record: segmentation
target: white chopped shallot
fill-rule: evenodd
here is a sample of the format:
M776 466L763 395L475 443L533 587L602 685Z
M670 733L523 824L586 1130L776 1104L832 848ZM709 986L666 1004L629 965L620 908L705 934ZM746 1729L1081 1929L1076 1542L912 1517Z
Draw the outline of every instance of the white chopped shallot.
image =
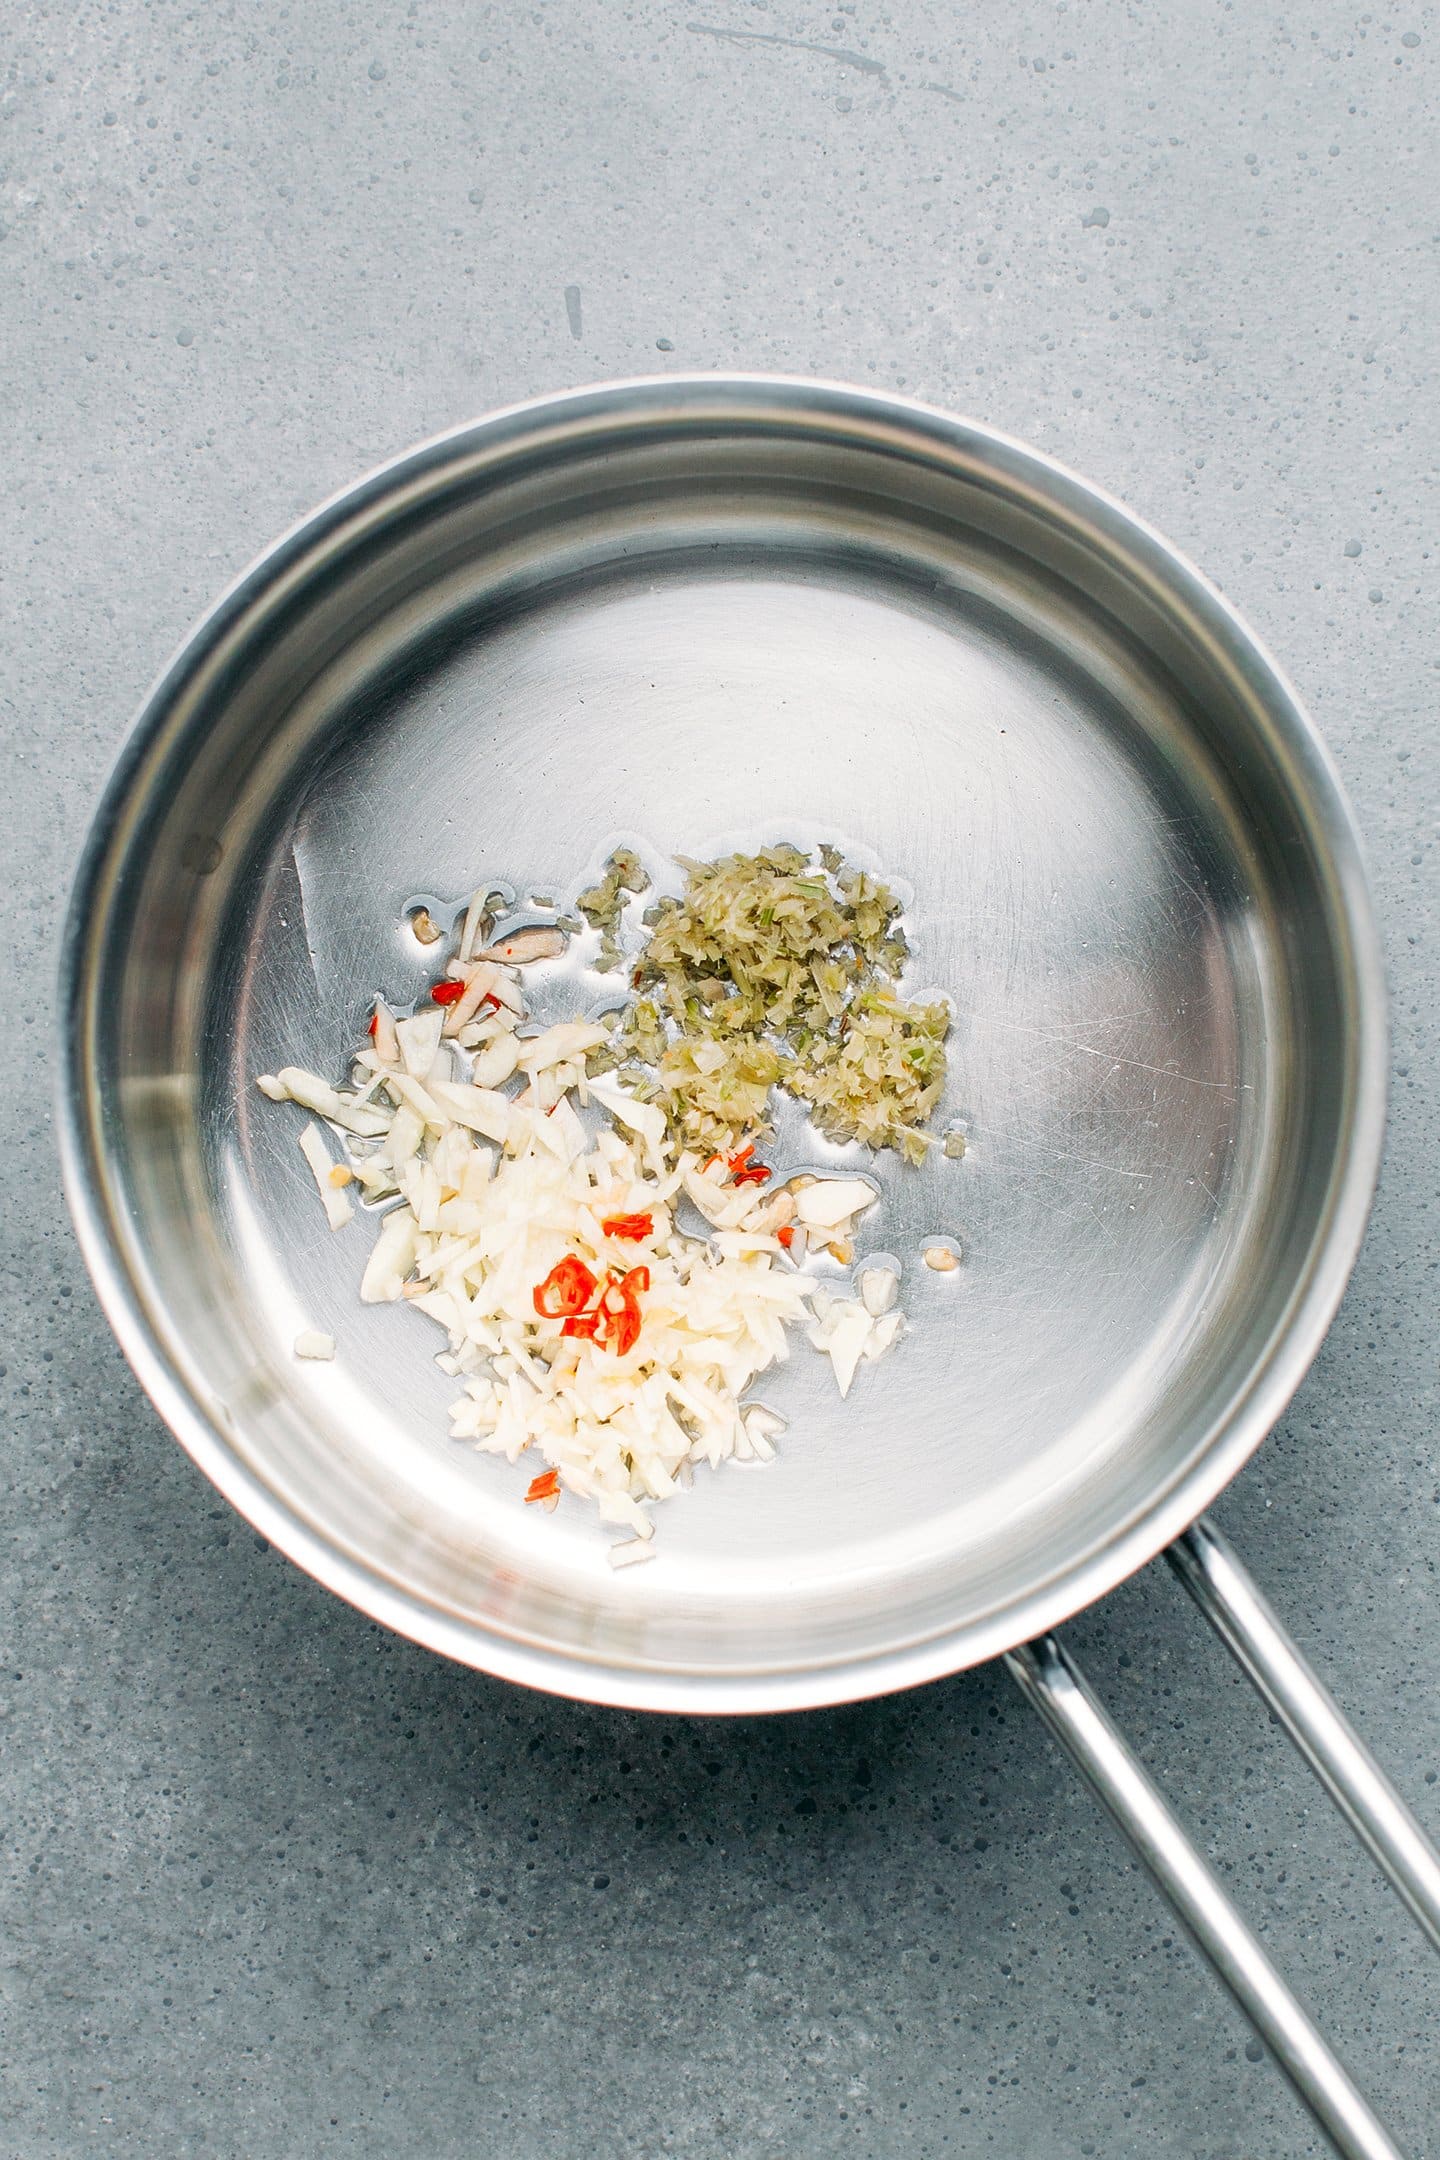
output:
M400 1053L394 1014L384 1001L377 998L374 1004L371 1034L375 1056L380 1063L392 1068L400 1063Z
M274 1101L292 1100L318 1116L361 1136L378 1137L387 1131L389 1119L383 1111L337 1090L313 1073L294 1067L285 1067L272 1079L266 1075L268 1083L262 1090Z
M424 1082L429 1076L440 1045L445 1015L441 1006L430 1006L396 1022L395 1030L405 1073L417 1082Z
M904 1316L895 1310L874 1319L864 1351L866 1358L872 1360L882 1355L892 1347L904 1326Z
M553 1025L537 1036L521 1042L517 1061L521 1070L532 1075L547 1069L570 1063L606 1042L606 1031L597 1024L586 1022L567 1022Z
M487 904L492 895L492 887L478 887L468 903L463 922L458 955L461 964L467 964L484 934L487 917Z
M873 1262L863 1268L859 1275L856 1286L865 1309L875 1318L889 1312L895 1305L899 1286L899 1272L894 1266Z
M486 947L478 956L483 960L499 962L508 966L519 966L563 955L567 948L568 940L565 931L553 926L535 926L517 931L494 945Z
M452 979L463 979L464 986L459 997L445 1010L442 1025L442 1036L458 1037L487 999L494 1000L501 977L498 967L482 961L471 965L463 971L452 971Z
M748 1406L745 1412L745 1421L753 1436L757 1434L769 1438L777 1436L787 1430L787 1419L765 1405L757 1403Z
M753 1404L744 1409L742 1420L745 1433L754 1458L766 1462L775 1459L774 1439L786 1430L786 1419L762 1404Z
M817 1283L812 1294L811 1304L814 1317L810 1332L811 1343L830 1357L840 1395L847 1396L862 1358L871 1361L893 1346L903 1326L903 1315L893 1310L881 1316L873 1315L860 1300L836 1297Z
M841 1397L847 1396L871 1331L872 1319L862 1306L850 1306L839 1311L826 1330L824 1347L830 1358Z
M853 1217L876 1201L878 1195L873 1187L859 1179L819 1179L800 1190L796 1196L795 1215L805 1227L834 1232L849 1224Z
M471 1076L475 1085L488 1090L498 1089L513 1076L519 1064L521 1044L513 1032L501 1032L492 1039L477 1047L472 1063Z
M335 1357L336 1345L334 1337L320 1330L306 1329L296 1334L293 1345L294 1353L298 1358L315 1361L330 1361Z
M409 1206L400 1206L386 1216L362 1277L359 1293L362 1301L369 1303L392 1302L400 1298L407 1278L414 1267L418 1251L419 1228Z
M660 1148L665 1138L666 1124L663 1112L655 1105L641 1102L609 1078L596 1079L592 1077L588 1083L590 1096L602 1105L618 1121L640 1135L652 1153Z
M465 1083L436 1082L431 1090L437 1107L448 1114L448 1119L503 1145L509 1133L513 1114L511 1102L497 1091Z
M336 1166L318 1127L313 1121L307 1123L298 1137L298 1144L314 1177L331 1231L341 1230L353 1219L354 1209L343 1189L336 1186L332 1176Z

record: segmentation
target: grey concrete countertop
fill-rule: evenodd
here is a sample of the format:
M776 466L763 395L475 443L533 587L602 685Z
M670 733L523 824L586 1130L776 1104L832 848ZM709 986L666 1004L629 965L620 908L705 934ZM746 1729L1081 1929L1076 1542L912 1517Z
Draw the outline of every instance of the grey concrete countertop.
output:
M543 5L13 0L0 27L0 692L5 828L4 1350L3 2155L514 2157L934 2154L1290 2160L1320 2140L1000 1671L984 1670L900 1699L765 1724L648 1720L545 1701L437 1661L344 1609L262 1544L198 1477L139 1394L92 1299L60 1205L48 1105L54 930L83 821L129 715L190 618L278 529L373 461L501 401L603 375L739 364L898 386L1026 437L1124 496L1212 573L1294 674L1332 744L1367 837L1394 990L1394 1099L1387 1168L1351 1295L1294 1409L1217 1513L1430 1827L1440 1830L1440 1518L1436 1463L1436 925L1437 93L1440 29L1432 9L1057 0L956 11L939 0L702 0ZM1440 1970L1162 1570L1151 1570L1072 1631L1095 1679L1401 2136L1433 2152L1440 2109Z

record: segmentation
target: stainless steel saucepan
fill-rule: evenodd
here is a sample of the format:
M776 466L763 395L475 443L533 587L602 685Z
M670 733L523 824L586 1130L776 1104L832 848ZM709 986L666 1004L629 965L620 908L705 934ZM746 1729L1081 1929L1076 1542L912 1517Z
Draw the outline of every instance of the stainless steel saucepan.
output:
M425 1645L510 1679L604 1703L713 1713L834 1704L1005 1656L1344 2155L1396 2151L1049 1630L1163 1551L1428 1929L1440 1939L1437 1859L1202 1514L1284 1410L1335 1311L1362 1233L1381 1145L1386 1044L1380 959L1354 833L1328 758L1288 684L1213 588L1117 503L1016 442L919 406L817 382L722 376L620 383L509 410L423 446L333 500L257 562L196 630L149 697L103 800L79 873L64 956L63 1140L69 1192L89 1265L127 1356L185 1448L253 1525L344 1598ZM806 1351L765 1391L792 1419L775 1465L725 1471L661 1512L655 1564L616 1575L584 1508L535 1519L508 1464L451 1445L429 1323L355 1299L365 1230L328 1235L288 1118L254 1093L252 1075L287 1061L338 1072L376 990L414 998L432 970L405 917L416 898L455 902L483 878L573 896L619 839L695 856L778 838L836 841L902 884L918 981L954 998L952 1111L969 1121L967 1159L885 1172L875 1238L904 1258L943 1231L967 1251L954 1274L906 1268L907 1338L841 1405ZM307 1323L339 1338L333 1366L299 1364L290 1346Z

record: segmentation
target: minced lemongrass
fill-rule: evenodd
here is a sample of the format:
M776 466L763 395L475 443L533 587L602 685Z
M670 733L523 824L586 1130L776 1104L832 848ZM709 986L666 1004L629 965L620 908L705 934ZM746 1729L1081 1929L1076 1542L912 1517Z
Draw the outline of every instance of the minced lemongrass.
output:
M610 855L601 882L578 895L577 909L589 924L601 932L600 954L596 964L603 973L618 965L621 955L617 932L628 899L649 889L650 879L633 850L621 846Z
M827 848L817 864L794 847L782 845L705 864L681 859L687 881L684 896L660 899L645 915L650 936L633 969L638 995L622 1019L615 1047L601 1052L605 1064L629 1054L638 1083L651 1087L681 1145L724 1150L766 1131L771 1087L782 1086L806 1103L827 1137L898 1149L912 1163L921 1160L931 1141L922 1128L943 1095L950 1012L943 1000L915 1004L900 997L895 980L907 957L896 895ZM619 906L619 886L585 898L604 902L607 935Z

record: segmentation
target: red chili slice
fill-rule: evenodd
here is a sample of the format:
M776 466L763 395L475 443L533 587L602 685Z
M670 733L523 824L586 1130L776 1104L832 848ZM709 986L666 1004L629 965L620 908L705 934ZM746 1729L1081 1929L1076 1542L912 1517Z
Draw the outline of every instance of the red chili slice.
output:
M443 1007L457 1003L465 993L467 986L463 980L445 979L432 984L430 995L432 1002Z
M602 1229L605 1234L623 1240L637 1241L653 1235L654 1225L653 1214L642 1212L605 1217L602 1221Z
M794 1226L786 1225L777 1229L776 1236L781 1245L788 1250L792 1246L795 1234Z
M612 1307L608 1346L618 1356L623 1356L632 1348L639 1335L641 1324L638 1295L650 1289L650 1270L642 1265L631 1270L613 1286L620 1300L620 1308L617 1314Z
M602 1348L622 1357L632 1348L640 1332L641 1318L638 1295L650 1288L650 1270L643 1265L617 1277L612 1273L605 1282L593 1313L582 1316L588 1324L583 1331Z
M553 1318L581 1314L596 1287L596 1278L586 1265L574 1255L566 1255L551 1271L544 1281L534 1287L533 1297L536 1312L543 1317Z
M371 1039L375 1039L378 1034L378 1011L372 1013L368 1025L367 1032Z
M608 1274L592 1310L572 1309L562 1323L561 1335L589 1340L621 1357L628 1352L638 1338L642 1318L637 1299L651 1287L650 1269L643 1264L620 1275ZM587 1296L595 1287L595 1280L579 1261L559 1263L561 1269L572 1263L588 1281ZM541 1309L540 1292L548 1289L553 1276L536 1291L537 1309Z
M716 1163L723 1164L731 1172L734 1184L741 1186L752 1183L757 1184L767 1181L772 1173L768 1167L750 1162L756 1145L752 1142L727 1157L714 1153L701 1165L701 1175L706 1174Z
M541 1501L558 1495L560 1488L559 1470L552 1468L534 1479L530 1484L525 1495L526 1504Z
M618 1356L623 1356L632 1348L640 1333L641 1319L637 1304L632 1299L627 1301L621 1313L613 1320L605 1347L611 1350Z
M603 1323L607 1323L619 1317L624 1310L625 1300L621 1279L610 1275L603 1286L597 1307L597 1318Z

